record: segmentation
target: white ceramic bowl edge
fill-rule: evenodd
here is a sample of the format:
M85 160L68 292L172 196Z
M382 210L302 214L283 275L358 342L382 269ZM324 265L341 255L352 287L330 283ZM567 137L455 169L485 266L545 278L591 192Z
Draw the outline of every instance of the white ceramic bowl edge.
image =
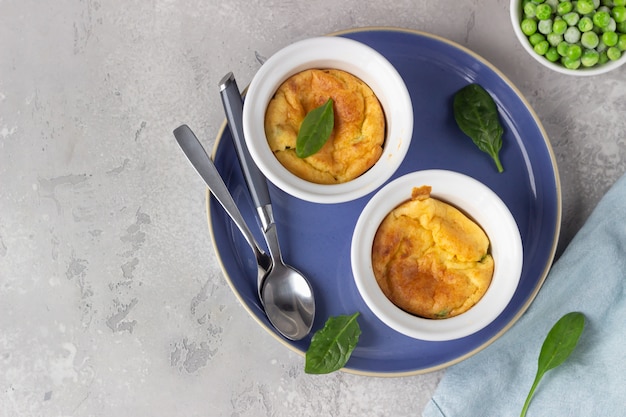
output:
M281 189L298 198L319 203L338 203L362 197L382 185L398 168L409 148L413 130L413 110L410 95L403 80L391 63L381 54L367 45L347 38L337 37L319 37L307 39L291 44L274 54L262 65L249 86L243 110L244 134L251 156L265 176ZM267 105L280 84L294 74L310 68L335 68L351 73L367 84L377 96L385 113L387 134L382 156L372 168L354 180L341 184L331 185L315 184L293 175L278 162L267 144L264 132L264 118Z
M388 326L408 336L421 340L440 341L456 339L471 335L487 326L501 314L515 293L521 274L523 257L522 242L516 222L507 207L497 195L483 184L472 178L456 172L440 170L426 170L407 174L389 183L375 194L366 206L358 219L352 240L351 261L355 283L363 299L375 315ZM440 320L425 319L410 314L395 306L384 294L376 281L371 262L372 243L377 230L384 217L399 204L410 199L412 188L430 184L432 188L432 196L460 208L478 223L489 237L495 265L492 283L480 301L468 311L458 316Z
M511 0L509 8L511 23L515 34L523 48L538 62L542 65L557 72L568 75L581 76L591 76L603 74L617 68L626 63L626 53L623 53L621 57L615 61L610 61L604 64L588 68L569 69L558 63L551 62L544 57L536 53L530 43L527 36L523 33L520 26L523 14L522 9L522 0Z

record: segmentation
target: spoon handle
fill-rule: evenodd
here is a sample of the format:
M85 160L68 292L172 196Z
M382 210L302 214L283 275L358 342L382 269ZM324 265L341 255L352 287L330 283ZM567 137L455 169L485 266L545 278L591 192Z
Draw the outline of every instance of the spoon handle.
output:
M262 261L266 268L270 268L267 261L268 256L260 248L256 240L247 225L222 178L214 164L207 154L204 148L191 129L186 125L181 125L173 131L174 135L178 143L192 165L203 179L217 200L219 202L241 232L247 242L253 250L258 261Z
M246 145L243 132L243 100L235 79L233 73L229 71L219 83L220 93L230 130L246 183L249 189L254 204L259 216L265 233L274 222L272 213L270 196L265 176L261 172L256 165L251 156Z

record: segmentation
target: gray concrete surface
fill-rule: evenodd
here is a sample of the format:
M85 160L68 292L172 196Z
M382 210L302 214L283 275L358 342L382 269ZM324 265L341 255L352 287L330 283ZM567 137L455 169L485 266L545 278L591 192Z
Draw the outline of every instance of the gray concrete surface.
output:
M606 189L625 171L626 67L601 77L576 79L545 70L523 51L512 34L506 0L288 1L157 0L134 2L108 0L0 0L0 416L412 416L419 415L444 372L390 379L339 373L314 378L303 373L303 359L273 339L247 315L222 277L207 228L204 185L184 159L172 137L171 129L187 121L210 148L224 118L215 85L228 70L236 73L240 86L248 84L259 65L258 56L266 57L294 40L355 27L393 26L427 31L465 45L490 61L512 80L538 113L552 141L561 174L564 209L560 251L575 234Z

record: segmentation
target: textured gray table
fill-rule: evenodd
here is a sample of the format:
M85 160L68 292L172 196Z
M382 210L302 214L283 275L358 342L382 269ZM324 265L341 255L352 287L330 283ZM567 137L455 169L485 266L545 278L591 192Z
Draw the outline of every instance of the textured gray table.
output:
M207 228L204 185L188 165L173 139L171 130L186 121L210 148L224 119L216 87L223 74L233 70L243 88L259 67L258 56L266 57L292 41L344 29L366 26L396 26L434 33L469 47L503 71L527 98L540 117L550 137L560 169L564 208L560 252L579 228L603 193L626 168L625 119L626 67L605 76L578 80L543 69L517 45L508 19L508 0L288 1L153 0L140 2L79 0L69 1L3 0L0 9L0 416L394 416L419 415L444 372L392 379L366 377L343 373L314 377L303 374L303 360L261 329L244 311L221 275Z

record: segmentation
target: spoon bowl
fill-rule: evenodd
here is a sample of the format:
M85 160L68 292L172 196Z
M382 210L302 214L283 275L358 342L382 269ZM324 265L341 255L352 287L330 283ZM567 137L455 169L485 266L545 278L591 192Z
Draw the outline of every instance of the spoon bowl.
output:
M312 303L312 293L310 287L302 280L302 276L300 272L290 266L279 263L274 265L270 272L271 278L265 280L261 290L262 298L265 304L265 309L267 316L272 318L272 322L274 326L281 329L281 333L286 337L293 340L297 339L302 332L303 328L309 327L309 323L305 323L300 319L303 317L313 317L314 311L314 306Z
M267 316L272 318L272 322L281 332L284 336L292 340L297 340L309 333L312 326L315 313L315 303L311 285L300 271L284 263L279 246L276 225L273 221L265 231L265 235L273 265L271 269L263 281L261 289L261 297L265 304L265 309Z

